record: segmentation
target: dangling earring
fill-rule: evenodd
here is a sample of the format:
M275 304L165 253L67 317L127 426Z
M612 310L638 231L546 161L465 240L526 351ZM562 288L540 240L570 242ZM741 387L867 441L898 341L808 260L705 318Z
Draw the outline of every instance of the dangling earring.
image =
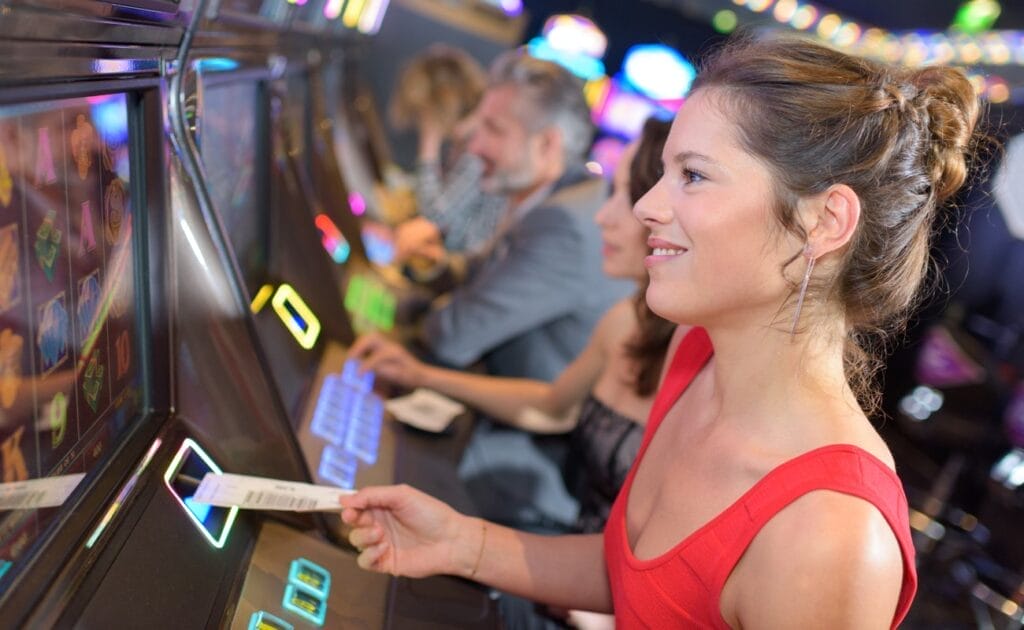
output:
M812 271L816 260L811 249L809 244L805 246L803 253L808 260L805 273L799 293L791 331L791 336L795 335L796 330Z

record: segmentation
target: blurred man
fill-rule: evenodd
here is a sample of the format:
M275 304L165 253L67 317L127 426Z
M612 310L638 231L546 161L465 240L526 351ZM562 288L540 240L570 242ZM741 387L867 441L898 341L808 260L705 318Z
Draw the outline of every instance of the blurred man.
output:
M456 288L438 302L426 318L422 337L439 361L462 368L482 359L491 374L552 380L582 351L597 321L611 305L634 289L628 282L610 280L601 272L601 237L593 217L607 195L604 182L587 172L583 161L594 132L580 82L560 66L515 52L500 57L491 69L489 85L475 114L477 125L467 148L483 162L483 190L509 199L490 244L479 254L465 258L448 254L424 223L399 235L397 250L437 262L438 279L454 280ZM577 504L565 491L559 471L567 447L564 437L539 437L480 422L462 461L461 473L482 515L536 530L556 530L575 519Z
M423 338L440 362L462 368L482 359L491 374L552 379L583 349L595 323L612 303L627 294L632 287L605 277L601 271L600 235L592 217L606 196L604 181L591 176L583 165L594 132L580 82L560 66L513 51L498 59L491 70L489 85L477 111L478 124L467 149L484 163L483 190L509 199L491 243L480 254L466 258L447 254L428 230L411 230L398 242L398 251L440 263L432 272L455 282L455 289L430 312L425 321Z

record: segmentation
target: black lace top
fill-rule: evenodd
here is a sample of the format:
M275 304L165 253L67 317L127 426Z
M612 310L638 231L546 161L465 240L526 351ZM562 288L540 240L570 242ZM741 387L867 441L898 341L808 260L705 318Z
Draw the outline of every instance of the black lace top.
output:
M591 394L586 398L581 409L579 420L570 440L571 449L564 472L567 487L580 503L580 511L577 523L577 530L582 533L602 532L613 503L635 459L643 437L643 427L635 421L614 411Z

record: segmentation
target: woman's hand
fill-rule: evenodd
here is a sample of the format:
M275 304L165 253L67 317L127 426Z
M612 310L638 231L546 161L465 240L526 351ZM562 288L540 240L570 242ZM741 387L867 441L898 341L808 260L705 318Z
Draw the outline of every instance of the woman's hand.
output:
M349 536L350 542L359 550L358 565L364 569L410 577L421 577L444 573L471 577L483 540L481 526L474 524L477 520L462 515L440 501L406 485L365 488L354 494L341 497L342 520L353 528Z
M405 387L417 387L424 383L426 366L399 344L375 332L359 337L350 349L348 356L359 360L363 370L373 370L378 377Z

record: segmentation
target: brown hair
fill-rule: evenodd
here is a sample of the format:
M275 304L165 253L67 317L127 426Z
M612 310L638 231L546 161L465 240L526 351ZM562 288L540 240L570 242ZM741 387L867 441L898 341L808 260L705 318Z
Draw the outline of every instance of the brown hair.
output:
M658 316L648 307L645 296L650 277L646 277L634 300L634 306L639 325L637 334L626 347L627 355L637 363L635 389L637 396L646 397L656 390L670 339L676 325ZM639 144L630 166L629 196L633 205L651 189L661 176L661 154L672 123L651 118L646 121L641 134Z
M937 208L945 204L964 183L977 146L976 124L981 106L972 85L962 72L948 67L898 68L845 54L807 40L788 37L756 39L747 34L729 42L711 58L695 82L694 89L712 90L738 127L738 142L767 166L775 181L775 217L784 229L804 240L807 236L796 215L797 201L840 183L850 186L861 200L860 222L834 272L817 277L807 295L837 306L845 319L847 334L845 360L847 377L868 413L878 407L872 381L880 362L869 349L884 340L886 332L901 327L914 305L930 264L929 251ZM801 258L799 250L782 268Z
M447 131L474 109L481 98L486 85L486 75L479 63L464 51L444 44L435 44L410 62L403 70L398 80L389 108L389 117L397 128L404 129L416 124L419 117L425 112L433 112Z

